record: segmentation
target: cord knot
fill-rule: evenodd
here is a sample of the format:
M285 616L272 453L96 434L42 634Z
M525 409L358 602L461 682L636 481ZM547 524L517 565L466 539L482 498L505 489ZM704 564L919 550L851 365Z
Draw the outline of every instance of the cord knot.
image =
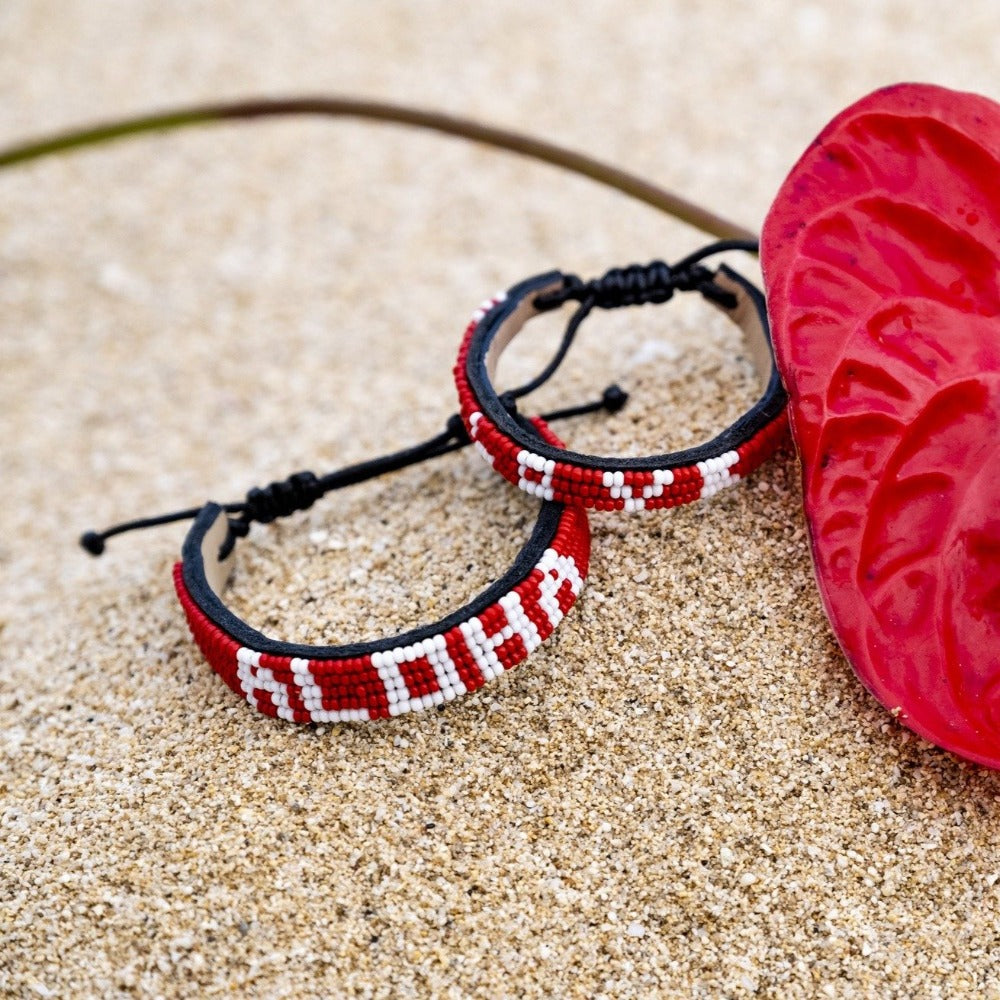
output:
M563 288L536 297L534 305L543 311L557 308L569 301L581 302L584 312L593 308L612 309L626 306L663 303L669 301L676 291L697 291L707 298L727 308L735 306L735 297L714 283L714 272L698 263L684 264L672 267L660 259L644 265L633 264L623 268L612 268L600 277L585 281L574 275L565 276Z
M665 262L658 260L646 265L634 264L624 268L612 268L599 278L589 283L595 306L599 308L612 308L651 303L655 304L669 301L672 297L676 286L674 272Z
M280 517L308 509L318 499L323 495L324 489L315 475L310 470L296 473L281 481L274 482L263 488L254 487L246 495L243 519L247 522L269 523Z

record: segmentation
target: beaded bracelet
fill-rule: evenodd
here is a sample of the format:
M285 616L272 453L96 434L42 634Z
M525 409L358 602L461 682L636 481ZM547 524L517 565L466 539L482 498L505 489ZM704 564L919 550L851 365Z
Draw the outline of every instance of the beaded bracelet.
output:
M118 525L103 532L87 532L80 541L91 554L100 555L108 537L135 529L195 518L174 571L175 588L193 636L206 659L228 685L262 713L296 723L364 721L435 707L482 686L524 660L550 635L574 603L589 569L590 537L586 511L550 502L542 503L533 532L506 573L460 609L433 624L375 641L328 647L285 642L263 635L228 609L221 598L232 571L237 539L246 535L252 522L266 523L308 508L325 493L453 451L471 443L456 413L443 433L419 445L318 477L308 471L248 492L244 502L222 505L210 502L202 507ZM535 418L546 429L548 421L603 409L615 413L628 398L617 386L610 386L599 401Z
M548 500L602 510L636 510L671 507L711 496L749 473L774 451L787 434L786 396L774 363L763 294L756 287L727 266L713 272L698 264L704 257L729 249L755 249L755 244L724 240L691 255L672 267L661 262L613 270L590 282L555 271L525 280L478 309L467 328L454 371L462 419L479 452L503 476L529 494ZM677 452L638 458L600 457L566 450L542 422L526 420L516 412L515 400L549 377L564 357L582 320L593 309L669 301L675 291L697 291L739 325L764 386L760 399L733 424L707 443ZM501 354L530 318L572 300L581 303L568 326L560 350L540 376L525 386L499 396L492 381Z
M589 568L590 534L584 510L548 503L542 505L534 530L510 570L467 604L434 624L375 641L339 646L299 645L268 638L232 613L219 598L228 578L232 553L220 560L220 546L226 535L226 519L220 505L208 503L197 517L184 544L183 558L174 569L175 586L194 638L207 660L228 685L262 713L295 722L367 721L437 706L482 686L524 660L551 634L578 596Z

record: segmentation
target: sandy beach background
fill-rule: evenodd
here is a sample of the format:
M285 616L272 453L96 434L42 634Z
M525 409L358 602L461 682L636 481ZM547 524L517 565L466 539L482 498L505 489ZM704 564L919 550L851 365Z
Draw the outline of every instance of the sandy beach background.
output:
M593 516L593 570L581 600L543 649L498 682L447 708L376 725L296 727L261 717L219 682L190 640L169 581L183 525L115 539L96 562L74 544L83 529L242 493L303 467L320 472L433 435L457 405L449 371L466 318L485 295L552 266L591 276L613 265L685 255L708 238L635 202L547 166L403 128L305 119L157 135L0 172L0 995L16 997L1000 997L1000 777L922 743L862 690L828 630L812 579L794 455L784 452L739 486L693 508L629 517ZM756 230L797 154L836 111L882 83L921 79L999 97L1000 10L994 2L688 3L339 2L6 0L0 7L0 144L90 121L203 100L334 92L411 102L529 131L618 163ZM505 570L532 525L536 508L466 451L341 494L241 544L231 600L253 624L281 637L318 643L370 638L440 617ZM592 317L565 369L533 401L539 409L587 400L615 378L633 394L626 411L561 425L577 448L643 454L694 444L737 416L754 395L737 334L705 305L682 297L667 305ZM555 318L503 368L510 381L534 369L559 334Z

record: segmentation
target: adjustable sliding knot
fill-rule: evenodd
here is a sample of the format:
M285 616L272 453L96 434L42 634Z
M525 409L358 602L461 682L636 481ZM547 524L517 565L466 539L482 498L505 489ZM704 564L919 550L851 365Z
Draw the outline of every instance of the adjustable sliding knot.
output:
M613 268L600 277L585 282L575 275L566 276L563 288L538 296L534 301L536 308L545 311L557 308L569 301L577 301L587 310L594 308L612 309L626 306L664 303L671 299L675 291L697 291L710 300L728 308L735 306L736 301L734 296L714 283L714 272L703 266L695 264L674 268L662 261L658 260L645 265L634 264L624 268Z
M269 523L280 517L308 509L318 499L322 497L325 491L319 479L310 471L304 471L293 474L284 480L274 482L263 488L252 488L246 495L242 519L249 522Z
M631 265L625 268L612 268L601 277L586 284L587 295L593 297L594 306L601 308L662 303L673 297L675 277L670 267L663 261L654 261L647 265Z

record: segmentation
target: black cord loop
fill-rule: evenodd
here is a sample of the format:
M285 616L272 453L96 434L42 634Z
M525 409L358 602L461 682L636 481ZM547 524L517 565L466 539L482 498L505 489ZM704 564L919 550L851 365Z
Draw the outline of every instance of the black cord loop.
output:
M244 501L222 505L227 514L238 515L229 519L229 534L219 558L224 558L237 539L247 535L252 523L267 523L309 508L326 493L365 481L466 447L471 441L459 413L448 418L443 432L417 445L319 476L310 471L300 471L282 480L249 490ZM202 508L196 507L163 515L125 522L100 532L88 531L79 538L82 547L94 556L102 555L107 538L129 531L195 518ZM628 394L616 384L604 390L600 400L544 414L542 418L546 422L602 411L617 413L627 402ZM516 403L512 398L509 405L516 411Z
M726 251L741 250L755 255L760 249L756 240L729 239L714 242L687 256L673 266L659 260L644 265L634 264L624 268L612 268L599 278L584 281L575 275L565 275L563 287L537 296L532 304L540 311L551 311L570 301L581 303L570 319L557 352L543 370L529 382L506 392L500 397L502 405L513 415L512 402L540 387L555 373L570 349L580 325L594 308L610 309L636 305L665 303L670 300L676 291L697 291L706 299L726 309L733 309L737 303L735 295L714 283L715 272L699 264L703 259Z

